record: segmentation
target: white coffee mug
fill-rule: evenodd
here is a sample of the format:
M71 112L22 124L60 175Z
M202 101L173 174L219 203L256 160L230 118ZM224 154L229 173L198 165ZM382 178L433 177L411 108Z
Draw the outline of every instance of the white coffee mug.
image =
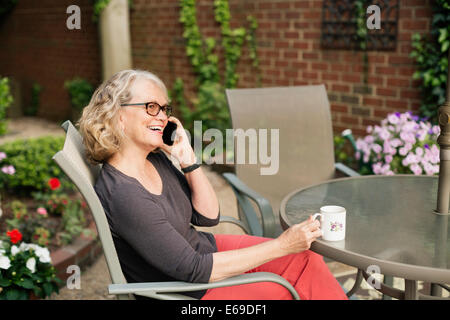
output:
M320 208L320 213L316 213L312 216L315 220L317 216L321 216L321 229L323 234L322 239L329 241L339 241L345 239L346 225L346 210L344 207L331 205L332 206L324 206Z

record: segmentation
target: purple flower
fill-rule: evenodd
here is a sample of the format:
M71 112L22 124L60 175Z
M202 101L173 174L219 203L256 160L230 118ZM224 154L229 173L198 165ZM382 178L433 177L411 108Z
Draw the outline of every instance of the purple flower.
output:
M430 148L428 144L426 144L424 145L425 149L431 150L430 149Z
M401 114L399 112L395 112L395 114L399 119Z

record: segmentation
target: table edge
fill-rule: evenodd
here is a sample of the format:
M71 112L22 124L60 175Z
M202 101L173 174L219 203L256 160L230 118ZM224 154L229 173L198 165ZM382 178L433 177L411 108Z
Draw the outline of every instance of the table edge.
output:
M369 266L376 265L381 269L380 273L386 275L395 276L411 280L419 280L437 283L450 283L450 269L434 268L407 264L383 260L346 250L337 248L328 244L322 240L317 240L311 244L311 250L317 253L330 258L336 261L353 266L359 269L366 271ZM288 228L292 225L286 215L285 211L286 203L294 194L320 185L354 179L373 179L391 177L410 177L419 178L438 179L438 176L427 176L425 175L419 176L408 174L402 174L393 176L374 175L332 179L308 186L296 189L285 196L281 202L279 212L279 217L281 225L284 230Z

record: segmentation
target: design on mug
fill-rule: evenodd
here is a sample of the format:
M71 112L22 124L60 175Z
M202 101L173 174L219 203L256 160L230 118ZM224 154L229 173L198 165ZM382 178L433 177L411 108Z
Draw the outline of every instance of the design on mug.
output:
M339 222L331 222L330 221L331 227L330 231L335 232L342 231L343 229L343 224Z

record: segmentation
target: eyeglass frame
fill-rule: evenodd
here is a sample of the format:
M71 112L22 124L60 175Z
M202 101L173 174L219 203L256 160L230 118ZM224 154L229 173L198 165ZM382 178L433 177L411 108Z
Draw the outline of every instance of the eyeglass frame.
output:
M160 106L157 102L146 102L144 103L139 103L127 104L123 104L119 105L122 107L127 106L140 106L144 105L146 109L146 113L151 116L157 116L160 112L162 109L165 113L168 118L172 113L173 108L169 105ZM158 106L158 112L154 115L153 115L148 111L151 104Z

